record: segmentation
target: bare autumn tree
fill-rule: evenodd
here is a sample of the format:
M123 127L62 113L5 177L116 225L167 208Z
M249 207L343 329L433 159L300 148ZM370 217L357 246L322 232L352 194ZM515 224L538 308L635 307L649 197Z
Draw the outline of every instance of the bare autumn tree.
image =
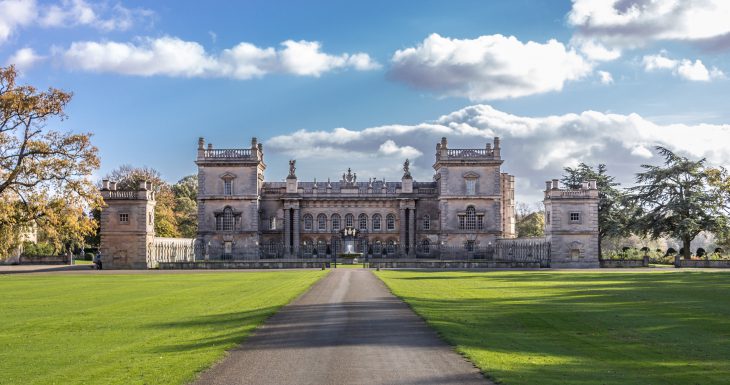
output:
M43 232L48 241L59 247L63 244L81 242L86 235L93 233L95 224L85 212L101 203L101 199L90 178L91 173L100 166L97 151L90 141L91 133L65 133L46 128L49 122L63 120L66 116L64 111L73 94L54 88L42 92L30 85L18 85L16 81L17 73L14 67L0 67L0 258L17 244L19 233L33 227Z

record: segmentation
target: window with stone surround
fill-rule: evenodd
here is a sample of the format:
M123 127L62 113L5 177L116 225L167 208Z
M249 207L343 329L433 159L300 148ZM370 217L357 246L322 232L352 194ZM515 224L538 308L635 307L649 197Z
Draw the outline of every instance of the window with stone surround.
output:
M468 178L464 181L466 181L466 195L476 195L476 179L474 178Z
M345 227L353 227L354 225L354 216L351 214L347 214L345 217Z
M425 254L430 254L430 240L428 239L423 239L421 243L421 252Z
M581 221L581 213L579 212L570 212L569 217L571 223L580 223Z
M304 230L307 231L312 231L313 227L313 219L312 215L308 214L306 214L303 219L304 221Z
M119 216L119 223L122 224L129 224L129 214L127 213L120 213Z
M381 229L381 222L382 218L380 214L374 214L372 218L372 225L373 231L380 231Z
M233 231L234 229L233 214L232 210L230 207L226 207L223 211L222 228L223 231Z
M428 215L424 215L422 219L422 230L430 230L430 216Z
M341 218L339 214L333 214L331 218L331 222L332 230L335 231L339 231L341 228Z
M364 214L360 214L358 218L358 224L359 222L358 228L361 230L367 230L367 215L363 213Z
M317 218L318 226L318 231L326 231L327 227L326 225L327 219L325 214L319 214Z
M395 230L395 215L391 214L388 214L386 218L386 226L388 231L392 231Z
M276 222L276 218L275 216L271 216L269 220L269 229L272 230L276 230L276 226L277 226Z
M232 179L225 179L224 182L224 195L228 195L227 196L233 195L233 183Z
M458 215L459 227L460 230L484 230L484 214L477 214L474 206L468 206L465 213Z

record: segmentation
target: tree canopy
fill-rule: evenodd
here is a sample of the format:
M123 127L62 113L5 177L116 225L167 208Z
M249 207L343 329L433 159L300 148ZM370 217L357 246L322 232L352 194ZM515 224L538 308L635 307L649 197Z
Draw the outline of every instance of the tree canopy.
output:
M636 185L628 190L633 194L631 198L641 210L634 215L634 230L655 238L665 235L682 240L684 257L688 259L691 255L690 243L699 234L704 231L723 233L727 228L727 218L723 214L722 189L712 188L713 174L705 165L706 159L695 161L678 155L665 147L657 147L657 152L664 157L664 164L659 166L641 165L644 171L636 175Z
M40 91L31 85L17 85L17 73L14 67L0 67L0 257L6 256L19 244L22 233L37 230L58 249L65 245L82 242L86 235L93 233L96 224L86 213L88 209L98 206L101 202L100 195L90 179L90 174L100 166L96 148L91 143L91 133L61 132L48 129L49 123L58 123L66 117L64 110L72 98L72 94L55 88Z

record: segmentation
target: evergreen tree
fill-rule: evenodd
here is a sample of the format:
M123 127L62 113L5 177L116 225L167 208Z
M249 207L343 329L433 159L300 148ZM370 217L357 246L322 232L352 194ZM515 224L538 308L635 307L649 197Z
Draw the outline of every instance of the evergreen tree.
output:
M683 256L688 259L691 255L690 243L702 231L721 232L727 228L727 218L723 215L721 203L722 197L718 190L711 187L711 172L705 167L706 159L695 161L678 155L663 147L657 147L657 152L665 158L663 166L642 165L644 171L636 175L637 186L631 188L632 200L640 209L634 217L634 226L637 231L655 238L665 235L682 240Z

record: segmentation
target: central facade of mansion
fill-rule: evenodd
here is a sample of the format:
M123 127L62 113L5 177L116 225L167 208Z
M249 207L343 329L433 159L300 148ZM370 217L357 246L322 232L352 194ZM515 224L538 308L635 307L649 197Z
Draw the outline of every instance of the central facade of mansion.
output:
M348 168L342 175L327 181L301 181L297 178L295 161L290 161L289 174L284 182L266 182L263 145L253 138L249 149L217 149L200 138L197 151L198 181L198 243L204 245L206 256L244 258L253 250L261 250L270 256L313 254L352 252L396 253L409 256L427 255L435 245L471 248L488 245L499 239L515 237L514 176L501 172L500 142L499 138L481 148L458 149L449 147L445 137L436 145L433 181L417 182L410 176L408 159L404 165L401 181L369 180L359 181L355 172Z

